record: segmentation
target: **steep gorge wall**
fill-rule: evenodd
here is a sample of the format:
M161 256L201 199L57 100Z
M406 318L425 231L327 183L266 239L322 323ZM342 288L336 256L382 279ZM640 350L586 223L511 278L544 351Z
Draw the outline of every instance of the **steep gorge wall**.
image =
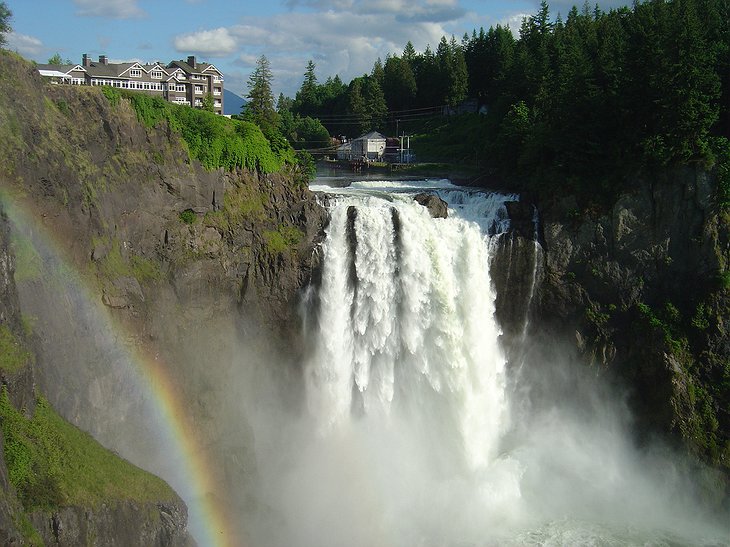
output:
M166 496L155 501L118 498L110 494L103 505L82 505L72 502L57 507L35 508L30 511L22 497L13 485L8 464L5 459L5 443L12 443L13 458L19 458L25 444L18 438L7 438L0 433L0 544L5 545L36 545L40 539L47 545L68 546L123 543L128 545L191 546L192 542L186 531L187 511L184 503L168 487ZM15 258L11 249L10 228L4 211L0 207L0 328L2 332L2 355L0 359L0 380L11 405L28 420L36 411L36 398L42 394L36 390L34 369L36 340L30 339L24 327L14 278ZM118 456L108 453L105 457L118 462ZM33 467L34 475L42 471ZM26 499L32 495L25 491ZM16 473L19 464L15 461Z
M608 211L582 211L572 196L559 197L539 205L541 257L537 274L538 282L529 308L530 332L536 340L560 340L582 361L618 384L627 394L636 419L635 429L640 439L657 434L729 473L730 465L730 341L727 322L730 300L727 269L730 256L729 216L715 204L716 182L711 174L690 167L636 179L633 191L621 195ZM535 275L530 227L524 206L510 211L516 223L512 233L496 254L508 272L512 268L523 280ZM519 335L512 324L523 324L514 316L526 313L524 306L513 311L514 299L505 298L499 308L508 341ZM513 256L515 246L522 246L523 252Z
M4 190L24 221L13 225L30 248L18 285L23 312L35 318L34 331L39 341L37 383L63 415L124 456L161 473L170 463L155 444L154 431L146 431L140 394L129 371L135 356L151 356L173 385L169 388L185 403L189 419L218 474L220 503L245 503L245 494L230 491L253 473L252 434L243 414L235 380L246 360L281 364L284 371L301 347L296 304L299 289L307 283L313 267L312 243L319 235L326 215L302 182L285 172L269 175L245 171L207 171L189 157L182 139L164 124L152 129L143 127L127 100L112 106L99 89L45 85L29 64L5 54L0 60L0 152Z

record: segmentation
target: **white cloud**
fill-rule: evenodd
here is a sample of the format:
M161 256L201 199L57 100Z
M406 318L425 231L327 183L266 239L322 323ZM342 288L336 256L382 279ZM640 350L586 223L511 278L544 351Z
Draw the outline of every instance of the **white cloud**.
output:
M374 61L379 57L384 60L387 54L400 53L408 40L412 41L416 49L423 49L428 44L435 47L442 35L449 34L441 23L419 22L405 26L399 23L395 14L389 16L328 11L320 13L287 13L268 18L247 18L243 23L227 28L229 35L235 40L238 54L236 64L250 71L257 57L264 53L269 59L274 77L274 87L276 95L280 91L292 97L301 84L307 60L314 59L317 76L321 81L338 73L344 82L371 71ZM227 87L233 82L227 76ZM245 85L245 78L240 81L240 85Z
M236 41L227 28L222 27L209 30L204 30L175 37L174 42L174 46L178 51L186 53L195 53L206 54L214 56L221 56L233 53L236 49L237 45Z
M245 95L247 79L259 56L264 53L270 62L274 78L273 86L275 95L281 92L292 97L300 87L308 59L315 60L317 78L322 81L337 74L345 83L372 70L373 63L379 56L383 61L388 54L400 54L409 40L419 52L429 45L435 50L441 37L455 34L458 39L465 32L484 24L485 28L498 22L496 18L463 10L463 0L373 0L369 2L358 2L354 0L284 0L290 11L270 16L246 16L226 27L205 29L174 37L174 45L180 52L227 57L220 65L232 67L226 72L226 88Z
M25 57L34 57L40 55L45 49L40 39L27 35L11 31L7 36L7 48L16 51Z
M143 17L145 13L137 4L137 0L73 0L79 9L77 14L83 16L106 17L116 19L125 19Z
M458 0L370 0L365 2L352 0L286 0L285 4L292 10L301 6L322 12L335 11L349 14L396 15L402 22L413 21L429 21L433 22L448 21L460 18L466 11L460 7Z

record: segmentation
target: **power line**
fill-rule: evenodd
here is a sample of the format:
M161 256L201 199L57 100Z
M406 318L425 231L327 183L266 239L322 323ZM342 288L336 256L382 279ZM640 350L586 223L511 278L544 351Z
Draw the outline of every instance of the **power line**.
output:
M385 112L384 115L389 116L403 116L414 115L410 113L418 113L426 111L433 111L431 112L442 111L445 105L439 105L441 106L436 106L399 110L390 110ZM322 120L347 118L356 117L360 117L363 115L352 113L350 114L331 114L315 115L316 118Z

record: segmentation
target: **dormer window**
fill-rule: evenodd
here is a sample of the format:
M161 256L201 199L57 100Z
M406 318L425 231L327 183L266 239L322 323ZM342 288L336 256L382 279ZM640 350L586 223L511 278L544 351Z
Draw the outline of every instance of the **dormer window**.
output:
M130 76L133 77L140 77L141 75L141 70L139 69L131 69L130 72Z
M156 79L162 79L162 72L160 71L153 70L151 73L151 78Z

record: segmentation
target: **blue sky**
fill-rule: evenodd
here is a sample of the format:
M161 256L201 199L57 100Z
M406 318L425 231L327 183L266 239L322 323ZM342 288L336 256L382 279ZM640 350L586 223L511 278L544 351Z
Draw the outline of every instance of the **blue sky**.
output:
M537 12L539 0L272 0L265 1L206 0L5 0L13 15L9 47L35 61L44 62L56 52L77 63L84 52L96 57L103 53L113 61L168 61L194 55L200 60L211 62L224 72L227 90L245 96L247 78L258 57L264 53L272 64L274 92L294 96L301 83L308 59L314 60L319 81L339 73L344 82L370 71L376 58L400 52L409 39L420 52L429 43L434 49L442 35L459 37L475 28L507 23L516 31L523 16ZM567 13L574 1L556 0L550 3L552 13ZM628 3L620 0L607 0L599 3L605 9Z

